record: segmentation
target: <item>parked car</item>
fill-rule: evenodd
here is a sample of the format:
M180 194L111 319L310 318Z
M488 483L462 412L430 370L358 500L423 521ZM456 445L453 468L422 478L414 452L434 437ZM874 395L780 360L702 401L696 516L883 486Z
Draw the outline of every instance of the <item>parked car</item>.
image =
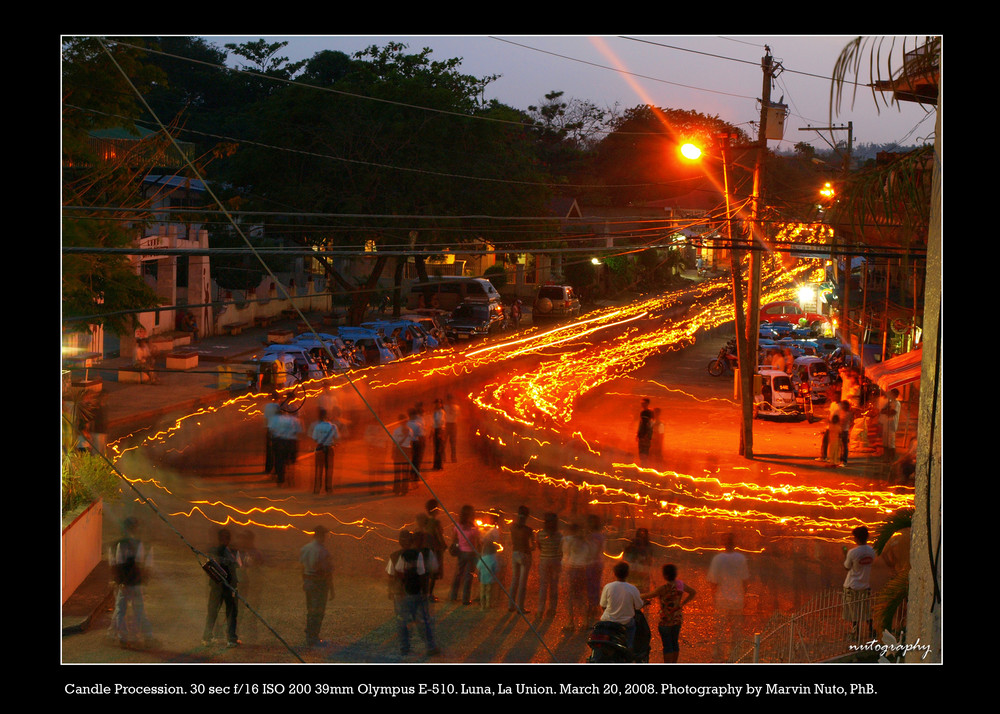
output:
M501 303L491 301L489 302L466 302L457 306L445 328L447 337L452 340L469 340L474 338L497 334L506 330L508 326L507 318Z
M564 285L542 285L539 289L533 304L532 320L549 318L574 317L579 316L581 309L580 302L572 286Z
M778 301L766 304L761 307L759 314L759 322L763 324L778 321L791 323L795 327L799 327L801 319L805 319L808 326L815 330L830 322L828 316L817 313L803 311L799 304L794 301Z

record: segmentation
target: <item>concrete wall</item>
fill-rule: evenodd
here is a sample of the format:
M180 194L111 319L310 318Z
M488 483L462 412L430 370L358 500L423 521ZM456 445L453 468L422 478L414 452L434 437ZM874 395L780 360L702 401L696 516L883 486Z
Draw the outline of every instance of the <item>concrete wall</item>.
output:
M62 542L63 567L62 572L62 600L64 604L101 560L103 544L103 502L99 500L93 503L70 524L63 529Z

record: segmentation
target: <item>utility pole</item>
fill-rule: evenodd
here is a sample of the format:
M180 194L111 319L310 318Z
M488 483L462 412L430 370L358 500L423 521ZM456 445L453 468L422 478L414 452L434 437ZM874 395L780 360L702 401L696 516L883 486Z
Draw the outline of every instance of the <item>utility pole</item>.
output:
M841 326L842 340L850 346L850 327L849 316L850 294L850 279L852 272L852 258L849 254L845 259L845 271L838 274L840 291L841 317L842 322ZM812 127L808 126L799 130L806 131L829 132L846 130L848 134L846 149L843 162L842 171L845 179L849 173L852 155L853 139L853 122L849 121L847 126ZM838 237L834 235L832 243L831 256L836 267L839 263L835 247ZM863 329L859 336L859 351L864 340ZM835 149L835 145L830 145Z
M764 258L761 215L763 175L767 152L767 132L768 112L771 107L771 84L782 65L774 63L769 47L765 46L765 55L761 61L763 76L759 130L756 145L757 153L755 167L750 221L749 282L747 301L747 312L738 356L740 360L740 381L742 420L740 454L747 458L753 458L753 413L754 383L758 350L761 282L761 265ZM735 307L737 312L741 311L741 300ZM738 336L741 326L737 323Z

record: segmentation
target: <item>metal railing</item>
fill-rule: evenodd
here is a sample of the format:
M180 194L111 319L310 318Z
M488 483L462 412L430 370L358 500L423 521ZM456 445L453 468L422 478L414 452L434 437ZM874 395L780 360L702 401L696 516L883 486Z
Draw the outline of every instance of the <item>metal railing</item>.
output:
M875 637L868 626L877 597L873 592L845 604L844 589L830 589L817 594L793 615L775 613L758 634L745 638L733 648L729 661L740 663L805 663L825 661L858 651Z

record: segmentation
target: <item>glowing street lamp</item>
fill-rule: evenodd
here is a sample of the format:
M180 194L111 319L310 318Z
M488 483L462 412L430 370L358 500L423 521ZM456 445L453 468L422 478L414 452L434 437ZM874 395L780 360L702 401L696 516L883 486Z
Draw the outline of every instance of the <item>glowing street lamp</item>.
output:
M687 159L693 161L698 160L701 156L702 152L700 148L694 144L690 143L685 143L680 148L680 154Z

